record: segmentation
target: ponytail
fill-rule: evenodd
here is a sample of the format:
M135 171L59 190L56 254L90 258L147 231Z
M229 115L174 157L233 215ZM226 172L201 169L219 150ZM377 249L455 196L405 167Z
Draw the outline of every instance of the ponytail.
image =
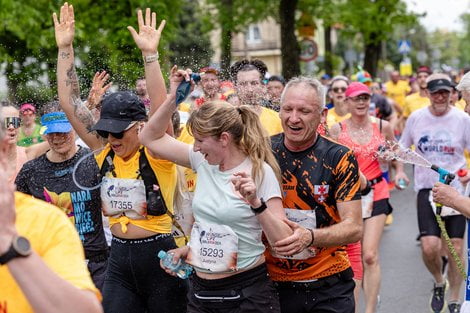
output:
M200 108L192 113L187 123L191 135L195 132L203 136L213 136L218 138L224 132L231 133L234 144L245 154L249 157L253 165L251 176L256 183L261 182L264 176L263 163L264 162L271 166L279 182L281 181L280 168L272 152L269 136L262 126L257 113L249 106L244 105L236 107L224 101L212 101L205 104Z
M264 175L263 166L264 161L271 166L279 182L281 182L281 178L279 165L272 152L270 139L268 134L261 123L258 114L249 106L243 105L238 108L242 121L244 127L242 139L240 142L240 146L244 152L248 155L253 164L252 173L251 172L253 178L257 183L262 181Z

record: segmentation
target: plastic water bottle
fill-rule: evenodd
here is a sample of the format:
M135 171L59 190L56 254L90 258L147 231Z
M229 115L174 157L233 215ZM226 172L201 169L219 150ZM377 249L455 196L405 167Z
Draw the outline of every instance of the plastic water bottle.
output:
M193 270L193 268L180 259L177 263L173 263L173 253L168 253L162 250L161 249L158 253L158 257L161 259L164 266L169 269L173 272L175 272L178 277L182 279L186 279L189 277Z
M191 87L191 83L190 81L182 80L176 90L176 105L178 105L185 100L188 95L189 95ZM192 73L190 77L190 79L194 81L196 83L200 81L201 80L201 76L200 75L196 73Z
M407 188L407 184L405 180L406 179L400 178L398 181L398 187L401 189L405 189Z

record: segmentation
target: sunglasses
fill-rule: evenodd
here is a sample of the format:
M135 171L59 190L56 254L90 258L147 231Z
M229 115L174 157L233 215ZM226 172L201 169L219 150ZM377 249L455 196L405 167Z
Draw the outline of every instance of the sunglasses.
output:
M360 95L356 97L352 98L350 98L351 100L355 102L364 101L369 101L371 97L372 96L368 95L364 94L365 95Z
M20 113L23 115L27 115L29 116L35 114L35 112L32 112L34 111L27 109L29 110L25 110Z
M13 128L18 129L21 125L21 119L18 117L6 117L4 120L4 124L5 128L10 128L8 127L13 126Z
M124 130L120 132L117 133L100 130L96 130L99 136L103 137L103 138L107 139L109 135L117 139L122 139L124 136L125 132L133 127L136 123L137 122L133 122Z
M336 93L340 92L344 93L345 92L347 88L345 87L335 87L331 89L334 90L332 91Z

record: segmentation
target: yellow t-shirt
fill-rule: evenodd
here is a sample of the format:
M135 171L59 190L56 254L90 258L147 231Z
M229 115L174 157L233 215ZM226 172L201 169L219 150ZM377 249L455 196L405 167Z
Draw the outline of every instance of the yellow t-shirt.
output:
M328 110L327 119L327 123L328 127L330 127L337 123L339 123L349 118L350 117L350 113L348 113L343 116L339 116L336 112L334 106L333 108Z
M93 291L101 301L101 296L93 283L85 263L84 252L80 239L74 226L63 212L56 207L43 201L21 193L15 192L16 226L19 235L26 237L30 242L33 249L53 272L79 289ZM0 312L17 313L28 313L33 311L23 293L9 272L7 266L0 266Z
M408 82L400 80L395 85L392 81L388 81L385 85L386 91L387 96L394 100L402 109L405 103L405 98L407 94L411 91L411 89L408 83Z
M162 194L168 209L173 213L173 200L176 184L176 165L172 162L164 160L153 158L145 147L145 152L148 160L158 180ZM109 217L110 227L118 223L122 224L121 225L124 233L127 229L126 225L129 223L144 229L158 233L171 233L172 220L168 214L159 216L155 216L147 215L146 219L135 220L124 216L117 218ZM129 160L125 161L117 155L114 156L113 162L117 178L132 179L136 179L138 175L140 151L137 151ZM95 157L100 169L110 149L109 143L104 150Z
M464 111L466 104L465 100L461 99L459 100L455 103L455 107L463 111Z
M260 121L262 125L268 133L269 137L283 132L281 121L279 115L279 113L273 110L263 107L261 107ZM189 133L187 125L182 128L182 132L178 138L179 141L189 144L194 144L194 139Z
M261 107L261 114L259 115L260 119L262 125L268 133L270 137L271 136L281 133L283 130L280 117L279 118L279 113L273 110L263 107Z
M419 92L416 92L406 97L404 102L403 111L402 115L407 118L415 111L424 107L428 106L430 103L430 101L428 97L424 97L420 96Z
M190 112L191 110L191 104L186 102L181 102L183 103L180 103L178 110L184 112Z

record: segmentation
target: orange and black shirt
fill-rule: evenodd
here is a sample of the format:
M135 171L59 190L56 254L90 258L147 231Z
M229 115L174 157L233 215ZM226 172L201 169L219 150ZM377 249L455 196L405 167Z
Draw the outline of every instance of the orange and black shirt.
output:
M296 152L289 151L284 144L284 134L279 134L271 137L273 152L280 166L282 174L283 204L285 208L304 210L314 210L316 219L316 228L324 228L340 222L340 218L337 208L337 203L361 199L358 164L351 150L346 147L319 135L314 145L304 151ZM267 248L265 253L269 272L273 281L298 281L316 279L329 276L343 271L351 266L344 246L335 247L314 247L316 255L309 259L302 260L282 259L273 257Z

